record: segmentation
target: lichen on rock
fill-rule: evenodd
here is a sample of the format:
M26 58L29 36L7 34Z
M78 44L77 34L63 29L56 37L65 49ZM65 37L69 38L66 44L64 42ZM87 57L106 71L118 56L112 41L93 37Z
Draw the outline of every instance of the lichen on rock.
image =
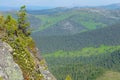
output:
M0 41L0 80L3 80L1 79L6 80L24 80L22 72L19 66L14 62L13 57L11 54L11 52L14 50L6 43L2 43L4 42Z
M0 41L0 80L27 80L25 79L24 79L23 74L24 74L18 64L17 65L13 58L13 55L14 51L12 47L8 44L4 42ZM47 67L46 63L44 59L41 59L41 62L38 55L36 58L35 55L31 55L36 63L37 66L35 70L41 74L42 77L43 75L43 78L37 80L56 80L56 79L49 71ZM40 53L38 52L37 52L38 54ZM34 77L33 80L35 80ZM33 54L32 52L31 54Z

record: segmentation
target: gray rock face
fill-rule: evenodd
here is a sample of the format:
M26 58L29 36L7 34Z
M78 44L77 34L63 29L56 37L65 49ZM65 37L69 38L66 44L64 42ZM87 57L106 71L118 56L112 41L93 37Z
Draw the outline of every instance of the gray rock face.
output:
M48 69L45 68L47 67L46 63L42 65L39 65L39 69L41 73L44 77L44 80L57 80Z
M36 61L38 66L37 70L42 74L44 78L41 80L57 80L52 74L47 67L48 67L46 62L42 56L40 54L40 50L39 52L38 48L36 48L37 52L36 55L32 55L35 53L31 53L31 54L34 58Z
M22 72L19 66L14 62L13 57L11 54L13 53L13 48L12 50L11 46L4 42L0 41L0 80L2 79L3 80L24 80ZM44 61L41 59L43 59L40 54L38 50L38 54L37 52L38 55L36 55L37 57L34 56L32 52L31 55L34 59L35 60L36 60L38 66L39 66L37 70L40 71L40 72L43 76L44 78L41 80L57 80L49 71L46 67L47 67L47 63L45 61L44 64L40 64L39 61Z
M12 55L11 54L13 50L8 44L0 41L0 80L2 78L4 80L24 80L21 69L19 67L14 61Z

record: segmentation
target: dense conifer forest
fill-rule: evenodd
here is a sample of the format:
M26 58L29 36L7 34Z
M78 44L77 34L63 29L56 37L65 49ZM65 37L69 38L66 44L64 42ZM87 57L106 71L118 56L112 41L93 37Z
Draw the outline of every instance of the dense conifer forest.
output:
M105 76L106 80L109 77L108 73L110 70L111 74L117 71L119 76L120 68L120 40L119 36L120 32L120 28L119 23L118 23L108 27L81 33L73 35L61 36L43 36L35 35L33 36L36 41L39 45L38 46L41 50L42 53L46 53L42 55L46 58L46 60L49 64L48 63L49 68L54 75L60 80L64 80L67 75L70 75L73 80L99 80L99 77L105 75L108 75L108 76ZM119 80L120 78L118 77L117 77L112 80Z
M59 50L70 51L74 50L78 50L86 47L99 47L101 45L106 45L110 46L111 44L111 46L118 45L120 44L120 36L119 38L120 30L120 26L119 26L120 24L119 23L108 27L96 30L94 30L86 32L73 35L65 36L42 36L35 34L34 33L33 37L36 41L38 44L38 46L43 53L52 52ZM48 45L45 45L46 44Z

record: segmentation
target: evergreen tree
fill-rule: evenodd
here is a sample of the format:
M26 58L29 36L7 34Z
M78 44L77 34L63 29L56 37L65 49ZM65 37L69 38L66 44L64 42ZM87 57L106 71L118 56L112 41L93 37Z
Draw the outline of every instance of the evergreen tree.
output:
M6 32L8 36L12 35L16 35L17 37L17 24L16 20L9 15L8 15L5 21Z
M25 36L29 36L30 34L29 25L30 27L29 21L28 23L27 19L26 6L22 6L19 11L18 14L18 29L22 31L22 32Z

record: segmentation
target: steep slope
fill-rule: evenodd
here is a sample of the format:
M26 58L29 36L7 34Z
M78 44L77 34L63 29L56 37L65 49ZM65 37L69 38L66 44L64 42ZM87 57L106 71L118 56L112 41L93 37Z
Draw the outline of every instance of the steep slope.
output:
M23 68L20 66L24 66L25 68L25 64L29 64L25 62L22 62L21 64L17 62L16 62L14 54L15 54L13 48L8 44L4 42L0 41L0 78L3 78L5 80L27 80L29 79L25 79L25 75L24 71L23 71L19 68ZM38 62L35 64L39 67L37 69L37 66L35 70L39 72L41 72L36 74L35 71L33 75L37 74L35 75L39 74L41 75L41 79L37 79L40 80L56 80L52 74L51 74L47 68L46 62L45 61L41 59L41 60L40 62L37 58L39 57L40 60L40 56L38 55L38 57L33 56L34 54L35 53L31 53L30 57L31 56L33 57L35 62ZM24 77L23 79L23 75L24 73ZM31 64L33 63L28 63ZM39 52L37 53L39 54ZM26 56L28 56L27 54ZM14 60L13 58L14 56ZM43 79L42 77L43 75ZM27 69L27 66L26 67Z
M41 56L37 48L36 47L35 43L31 37L28 29L28 25L26 27L26 24L28 24L23 18L25 18L25 14L27 13L25 13L23 8L26 8L23 6L21 11L23 11L24 12L19 12L19 14L24 15L22 17L24 23L22 25L20 21L21 17L20 15L19 17L20 19L17 21L13 18L11 16L7 16L5 19L3 16L0 16L0 55L1 53L0 57L2 57L0 61L0 72L3 72L1 73L0 74L0 79L5 77L5 80L52 80L56 80L56 79L49 71L47 67L47 65L45 61ZM11 67L12 62L15 62L19 66L22 72L22 74L20 74L21 73L19 69L18 68L19 72L20 72L19 74L16 72L16 68L18 67L13 66ZM8 60L12 60L7 62L5 64L1 63L6 59ZM9 54L10 54L10 52L12 57L9 57L9 59L7 55L5 57L5 54ZM25 78L23 79L22 79L22 75ZM4 74L6 75L10 75L8 76L4 76ZM13 71L14 70L15 73L12 73ZM4 54L4 56L1 55ZM27 30L24 29L26 29L27 27ZM13 50L8 50L11 49ZM13 59L10 58L12 58L13 56ZM11 63L7 63L9 62L10 62ZM24 24L24 28L23 26ZM13 65L15 65L14 63ZM12 68L13 70L11 70ZM19 77L20 75L20 79ZM7 44L4 44L5 43Z

